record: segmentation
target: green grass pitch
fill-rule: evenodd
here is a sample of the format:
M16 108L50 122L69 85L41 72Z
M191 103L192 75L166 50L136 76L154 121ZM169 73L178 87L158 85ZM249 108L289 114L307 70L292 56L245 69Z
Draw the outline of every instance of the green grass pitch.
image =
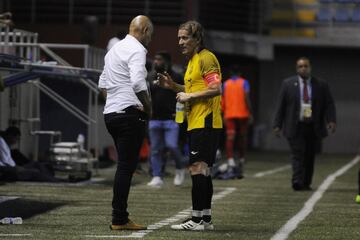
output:
M289 169L259 178L255 178L253 174L277 168L289 163L288 154L276 153L249 153L247 158L245 178L241 180L214 180L215 194L227 187L236 187L235 191L221 199L214 202L213 209L213 220L216 231L194 232L172 231L168 225L144 235L144 239L172 239L176 240L199 239L213 240L224 239L269 239L293 216L301 209L306 201L314 192L294 192L290 187L291 170ZM10 205L11 200L0 204L0 209L7 204L7 208L20 208L25 217L23 225L0 225L0 239L35 239L39 240L64 239L124 239L120 236L130 235L131 231L118 232L109 230L111 207L113 169L99 170L99 177L103 177L108 180L99 184L77 185L56 184L10 183L0 185L0 196L15 196L19 197L17 204ZM360 205L355 203L355 197L357 193L357 172L360 165L356 165L343 175L337 178L316 205L312 212L288 238L293 240L310 239L323 240L336 239L360 239ZM191 189L189 174L183 186L174 188L171 176L165 178L165 186L160 189L152 189L145 185L151 178L146 174L134 176L129 199L129 206L130 218L139 223L150 225L175 215L180 211L190 207L191 203L190 193ZM325 178L353 159L356 155L338 155L322 154L316 161L313 186L315 191ZM106 235L118 235L118 238L92 238L87 235L95 236ZM37 208L38 214L27 217L27 212ZM31 234L16 237L6 234ZM173 167L169 166L166 171L173 172Z

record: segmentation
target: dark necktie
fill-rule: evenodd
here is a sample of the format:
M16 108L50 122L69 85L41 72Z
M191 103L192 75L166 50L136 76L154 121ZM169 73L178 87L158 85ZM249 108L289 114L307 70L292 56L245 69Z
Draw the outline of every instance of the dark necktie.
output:
M303 80L303 99L304 103L308 103L310 99L309 98L308 90L307 85L307 80Z

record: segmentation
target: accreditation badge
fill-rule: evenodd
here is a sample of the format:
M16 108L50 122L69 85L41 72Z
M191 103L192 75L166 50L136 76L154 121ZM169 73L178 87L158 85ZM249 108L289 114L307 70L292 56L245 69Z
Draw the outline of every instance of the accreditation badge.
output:
M311 104L307 103L302 103L302 107L303 115L304 118L311 118L312 116L312 111Z

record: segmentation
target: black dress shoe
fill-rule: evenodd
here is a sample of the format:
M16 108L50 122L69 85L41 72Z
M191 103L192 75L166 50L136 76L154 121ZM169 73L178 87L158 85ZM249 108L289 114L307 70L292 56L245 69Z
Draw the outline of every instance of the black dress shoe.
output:
M303 189L305 191L312 191L313 189L309 186L304 186Z

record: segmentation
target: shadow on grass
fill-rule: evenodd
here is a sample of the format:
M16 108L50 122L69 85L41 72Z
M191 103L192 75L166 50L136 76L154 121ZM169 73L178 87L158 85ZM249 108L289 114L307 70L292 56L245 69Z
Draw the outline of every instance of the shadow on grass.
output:
M32 200L20 199L14 199L16 200L11 200L4 202L0 204L0 219L6 217L21 217L25 219L32 217L39 214L45 213L49 211L64 205L66 203L44 202Z

